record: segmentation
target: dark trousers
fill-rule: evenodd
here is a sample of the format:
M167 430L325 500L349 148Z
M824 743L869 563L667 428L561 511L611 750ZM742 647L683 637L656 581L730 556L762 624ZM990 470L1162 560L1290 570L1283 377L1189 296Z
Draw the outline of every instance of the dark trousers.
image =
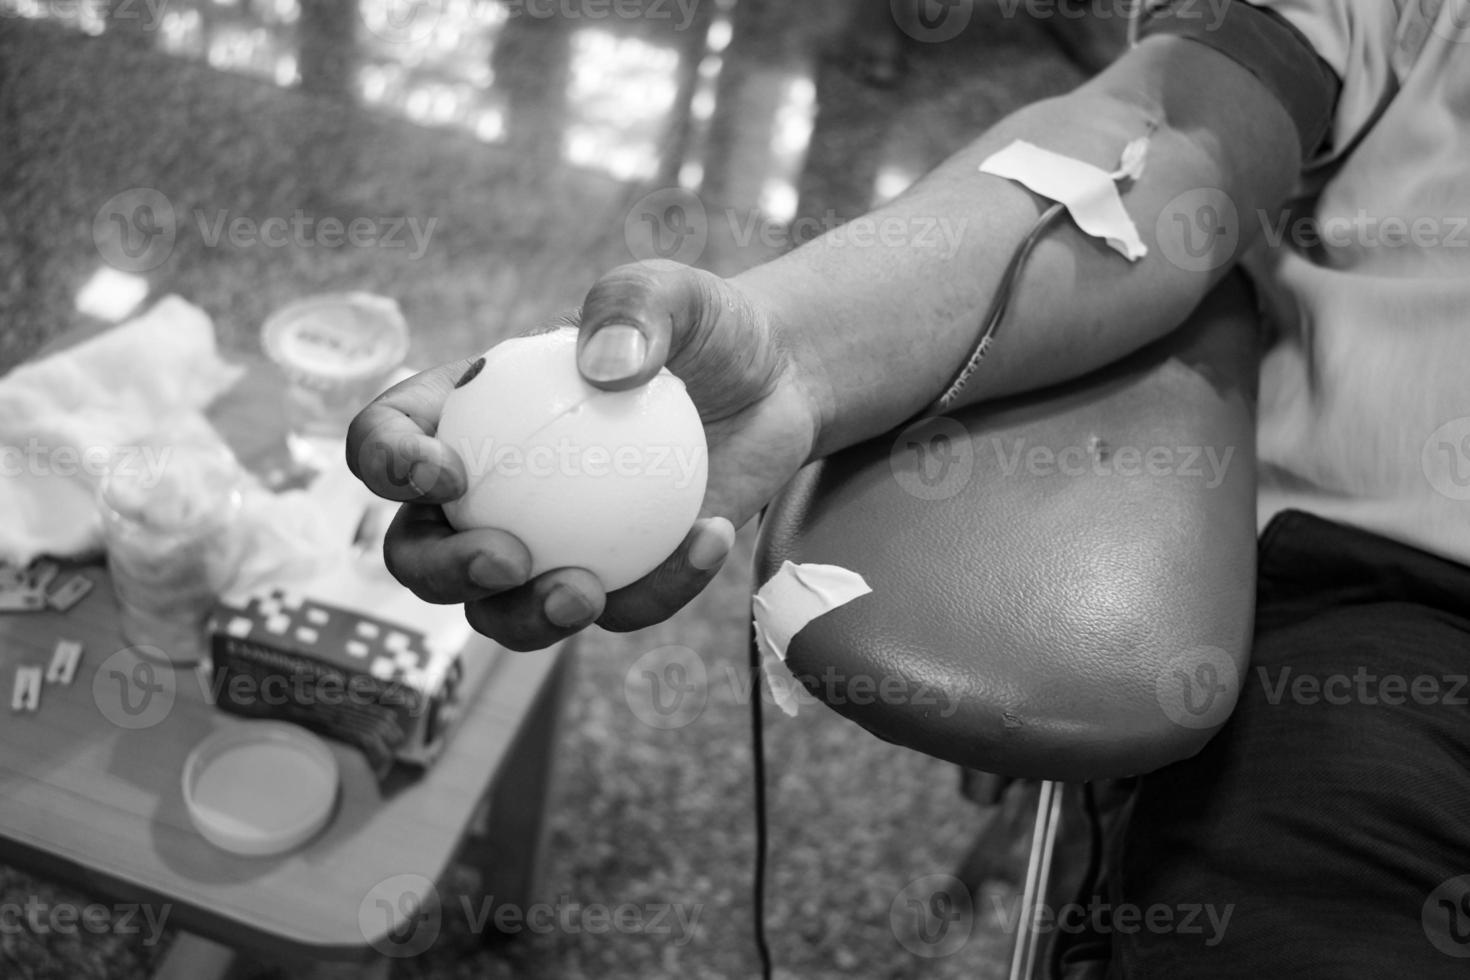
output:
M1200 755L1143 777L1109 876L1109 897L1115 908L1111 977L1133 980L1230 978L1356 980L1470 978L1470 686L1470 569L1394 542L1298 512L1280 514L1262 536L1255 645L1237 711Z

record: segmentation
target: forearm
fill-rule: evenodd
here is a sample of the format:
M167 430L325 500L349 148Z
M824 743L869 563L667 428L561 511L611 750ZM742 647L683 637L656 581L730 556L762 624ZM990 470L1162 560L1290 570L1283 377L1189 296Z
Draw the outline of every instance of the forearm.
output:
M1126 143L1154 127L1145 173L1124 192L1124 202L1149 253L1134 263L1066 221L1059 224L1039 243L1019 281L996 343L957 404L1037 389L1109 364L1177 327L1246 246L1254 221L1241 222L1239 244L1221 238L1218 257L1182 268L1170 260L1192 229L1180 227L1168 205L1182 193L1201 188L1222 189L1243 217L1277 205L1289 191L1300 163L1292 123L1278 103L1241 68L1189 42L1164 39L1143 45L1113 69L1068 96L1036 104L1009 117L898 199L864 219L873 233L864 240L841 228L736 280L759 300L810 381L822 420L818 456L888 430L931 403L966 359L1008 260L1049 203L1014 182L978 173L979 162L1018 138L1111 171ZM1208 78L1198 78L1202 58Z

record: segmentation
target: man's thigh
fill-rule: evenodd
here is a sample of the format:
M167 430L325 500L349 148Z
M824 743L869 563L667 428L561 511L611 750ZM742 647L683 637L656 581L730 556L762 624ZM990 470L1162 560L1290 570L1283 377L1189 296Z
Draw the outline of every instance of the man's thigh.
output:
M1112 883L1113 901L1136 908L1137 929L1114 929L1114 975L1128 978L1293 977L1353 978L1470 976L1470 694L1470 570L1337 525L1294 514L1272 526L1263 542L1256 642L1237 710L1225 728L1198 756L1142 778Z

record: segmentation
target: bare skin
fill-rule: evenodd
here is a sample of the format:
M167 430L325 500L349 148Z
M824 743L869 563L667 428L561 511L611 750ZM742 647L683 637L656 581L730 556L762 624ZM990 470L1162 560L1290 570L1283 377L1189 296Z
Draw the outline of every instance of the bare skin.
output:
M1014 183L977 173L979 162L1018 137L1112 170L1125 143L1153 128L1147 169L1125 200L1150 254L1133 264L1067 224L1043 241L1030 260L1007 319L1005 335L968 386L959 404L1037 389L1108 365L1176 328L1230 267L1235 255L1221 255L1210 271L1190 271L1169 262L1159 236L1175 233L1164 216L1172 199L1201 187L1226 193L1242 215L1277 208L1290 191L1301 164L1295 127L1275 98L1247 71L1210 49L1180 38L1149 38L1100 75L1067 96L1035 104L1007 118L869 219L914 228L942 216L963 230L953 251L901 245L844 246L831 234L729 281L669 262L615 268L592 286L580 313L579 365L588 381L611 391L641 385L666 366L682 379L703 416L710 452L710 478L700 517L676 552L651 575L609 595L586 569L556 569L529 580L530 557L523 544L502 530L453 531L437 506L464 492L464 463L433 436L443 400L471 362L444 364L399 384L361 411L349 431L348 464L374 493L405 503L386 540L386 560L397 578L425 600L463 604L473 628L514 649L541 649L596 622L613 630L639 629L676 613L711 580L730 551L735 528L751 519L806 462L890 430L931 402L967 355L1003 267L1047 203ZM1237 248L1251 244L1247 227Z

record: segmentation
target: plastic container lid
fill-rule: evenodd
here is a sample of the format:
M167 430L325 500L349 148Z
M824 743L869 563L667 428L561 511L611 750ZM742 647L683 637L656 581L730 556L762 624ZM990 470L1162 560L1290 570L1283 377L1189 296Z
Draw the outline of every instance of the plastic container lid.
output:
M309 840L330 821L339 791L339 771L335 757L323 741L299 726L276 721L256 721L231 725L200 742L187 757L183 774L183 797L193 823L204 837L220 848L242 855L260 856L285 852Z
M261 327L261 342L267 354L292 380L309 387L329 390L385 376L401 364L408 353L409 335L407 324L395 300L361 291L318 295L294 302L273 313Z

